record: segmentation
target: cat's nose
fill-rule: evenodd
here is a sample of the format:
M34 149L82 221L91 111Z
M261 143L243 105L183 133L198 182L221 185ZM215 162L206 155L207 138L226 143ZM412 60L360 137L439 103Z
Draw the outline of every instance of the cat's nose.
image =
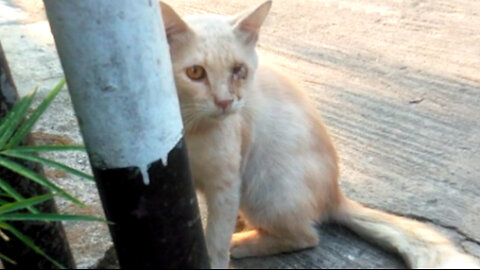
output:
M226 99L218 100L220 99L215 99L215 104L220 108L224 110L225 110L233 103L233 99Z

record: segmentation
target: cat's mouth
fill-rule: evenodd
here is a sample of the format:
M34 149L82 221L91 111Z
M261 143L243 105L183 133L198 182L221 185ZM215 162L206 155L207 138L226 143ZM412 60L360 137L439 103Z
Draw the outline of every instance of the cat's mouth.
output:
M229 109L223 109L225 110L220 109L209 115L211 119L218 120L222 120L232 115L237 111L231 108L227 108Z

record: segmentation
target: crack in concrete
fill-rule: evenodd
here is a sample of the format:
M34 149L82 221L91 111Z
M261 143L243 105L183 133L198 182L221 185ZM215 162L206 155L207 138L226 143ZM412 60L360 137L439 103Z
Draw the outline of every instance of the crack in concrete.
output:
M413 214L410 214L406 215L402 215L408 218L411 218L420 221L424 222L428 222L436 225L446 229L451 230L458 234L462 239L463 237L462 241L469 241L474 243L478 245L480 245L480 241L476 239L473 238L463 231L457 227L450 225L441 224L438 220L435 220L427 218L422 216L418 216Z
M480 249L480 244L478 242L469 240L470 239L465 239L461 241L465 242L469 242L479 247Z
M440 221L431 219L426 217L420 216L413 214L409 214L397 213L390 211L389 210L390 213L407 218L413 219L417 221L434 224L435 225L454 232L455 233L461 238L460 241L463 242L467 241L475 244L480 246L480 241L476 239L473 238L466 233L457 227L450 225L446 225L441 223ZM461 245L457 245L455 246L459 247L466 253L480 259L480 256L473 254L469 252Z

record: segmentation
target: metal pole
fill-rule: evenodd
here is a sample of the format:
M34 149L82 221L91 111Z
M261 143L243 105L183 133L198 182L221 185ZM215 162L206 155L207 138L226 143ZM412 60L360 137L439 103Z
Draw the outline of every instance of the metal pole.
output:
M208 260L196 197L191 179L183 135L183 127L174 83L169 52L159 6L157 0L127 0L101 1L93 0L71 1L44 0L49 21L67 81L73 104L95 177L107 218L115 223L110 229L122 268L208 268Z
M48 255L66 267L71 268L76 268L73 256L72 256L62 223L58 222L23 221L21 222L11 222L12 226L24 234L28 236ZM5 269L54 269L58 267L28 247L19 240L13 237L7 242L0 239L0 252L15 260L17 264L11 264L7 262L3 262ZM0 119L6 115L19 100L15 85L9 69L7 61L0 43ZM15 188L16 191L26 198L50 193L49 189L42 186L30 180L9 171L4 168L0 168L0 175L2 179ZM37 209L44 213L57 213L56 202L52 199L36 206ZM42 167L30 162L23 162L23 165L40 173L44 173Z

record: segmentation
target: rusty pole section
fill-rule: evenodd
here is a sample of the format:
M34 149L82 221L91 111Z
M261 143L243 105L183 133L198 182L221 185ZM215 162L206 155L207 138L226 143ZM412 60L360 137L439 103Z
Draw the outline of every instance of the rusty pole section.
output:
M11 222L12 226L29 237L48 255L66 267L71 268L76 268L75 264L62 224L58 222L23 221L21 222ZM10 241L6 242L0 239L0 252L15 260L17 264L15 265L7 262L3 262L5 269L53 269L58 268L49 261L28 247L15 237L10 237ZM19 100L18 94L13 79L11 75L5 55L0 43L0 120L6 115ZM27 198L50 193L49 189L42 186L32 181L0 167L0 178L5 181L24 197ZM53 199L36 206L38 210L44 213L57 213L56 205ZM43 170L41 166L27 161L22 164L42 174Z
M107 218L116 224L109 226L122 268L209 268L208 260L196 197L191 178L183 136L183 126L173 76L169 51L159 5L155 0L133 1L129 0L101 1L93 0L71 1L44 0L48 18L66 77L69 90L89 157Z

